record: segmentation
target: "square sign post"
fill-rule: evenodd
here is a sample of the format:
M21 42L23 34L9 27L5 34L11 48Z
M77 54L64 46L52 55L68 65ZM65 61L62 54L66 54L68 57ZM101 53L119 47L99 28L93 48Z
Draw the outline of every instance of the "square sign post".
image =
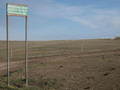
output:
M27 71L28 67L28 50L27 45L28 47L27 38L27 31L28 27L27 29L28 20L27 22L28 16L28 6L27 5L17 4L11 4L7 3L6 6L6 32L7 46L7 54L6 52L7 56L7 83L9 87L10 83L10 78L9 80L10 74L10 62L9 47L9 29L8 25L9 27L8 19L9 21L9 16L21 16L25 18L25 74L26 86L28 86L28 69Z

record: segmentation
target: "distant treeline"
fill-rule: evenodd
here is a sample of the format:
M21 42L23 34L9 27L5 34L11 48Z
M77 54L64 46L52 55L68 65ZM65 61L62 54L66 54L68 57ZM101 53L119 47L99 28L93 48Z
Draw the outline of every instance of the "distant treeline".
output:
M120 37L115 37L114 39L116 40L120 40Z

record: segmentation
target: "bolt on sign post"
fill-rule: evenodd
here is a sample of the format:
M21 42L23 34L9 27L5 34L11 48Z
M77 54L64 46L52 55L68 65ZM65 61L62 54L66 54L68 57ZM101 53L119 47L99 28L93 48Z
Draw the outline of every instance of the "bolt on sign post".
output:
M6 6L6 32L7 46L7 54L6 52L7 56L7 83L9 87L10 83L10 79L9 81L10 73L10 66L9 68L10 64L10 60L9 49L10 49L9 44L9 29L8 25L9 27L8 19L9 21L9 16L21 16L25 18L25 72L26 86L28 86L28 72L27 68L28 64L27 65L28 61L28 51L27 44L28 46L27 39L27 31L28 27L27 29L28 20L27 22L28 16L28 6L27 5L17 4L11 4L7 3Z

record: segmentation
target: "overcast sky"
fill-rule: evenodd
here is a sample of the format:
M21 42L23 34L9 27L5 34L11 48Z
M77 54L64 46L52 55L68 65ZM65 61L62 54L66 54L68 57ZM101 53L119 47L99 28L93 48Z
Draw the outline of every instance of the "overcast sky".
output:
M116 36L120 36L120 0L0 0L0 40L6 39L5 37L6 33L5 28L5 7L6 3L10 3L27 4L29 7L29 15L28 19L29 27L28 36L29 34L29 40L73 40L85 38L111 38ZM24 40L24 18L22 17L15 17L11 16L13 17L9 17L9 24L10 40Z

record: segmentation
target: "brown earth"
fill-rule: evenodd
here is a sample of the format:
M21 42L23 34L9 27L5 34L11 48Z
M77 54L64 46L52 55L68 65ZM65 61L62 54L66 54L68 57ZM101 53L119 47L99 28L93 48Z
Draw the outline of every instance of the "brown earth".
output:
M42 45L37 43L30 49L31 53L29 51L29 55L33 55L34 56L29 56L29 62L28 66L29 76L29 85L32 86L37 87L37 89L33 88L32 90L120 90L120 48L119 50L120 41L108 40L88 40L87 43L89 43L84 48L84 50L81 50L81 45L80 41L58 42L60 41L52 42L52 41L48 43L43 41ZM17 57L13 57L14 59L10 64L11 69L11 81L13 80L22 79L24 78L24 59L16 60ZM1 59L0 69L1 73L1 77L5 75L6 69L6 62L2 60ZM20 88L21 84L22 83L19 83L15 84L11 82L12 85L17 87ZM22 55L21 52L24 52L18 50L17 52ZM41 53L44 56L40 56ZM51 46L55 45L54 46L54 47ZM33 51L34 53L31 52ZM25 89L20 89L23 90Z

